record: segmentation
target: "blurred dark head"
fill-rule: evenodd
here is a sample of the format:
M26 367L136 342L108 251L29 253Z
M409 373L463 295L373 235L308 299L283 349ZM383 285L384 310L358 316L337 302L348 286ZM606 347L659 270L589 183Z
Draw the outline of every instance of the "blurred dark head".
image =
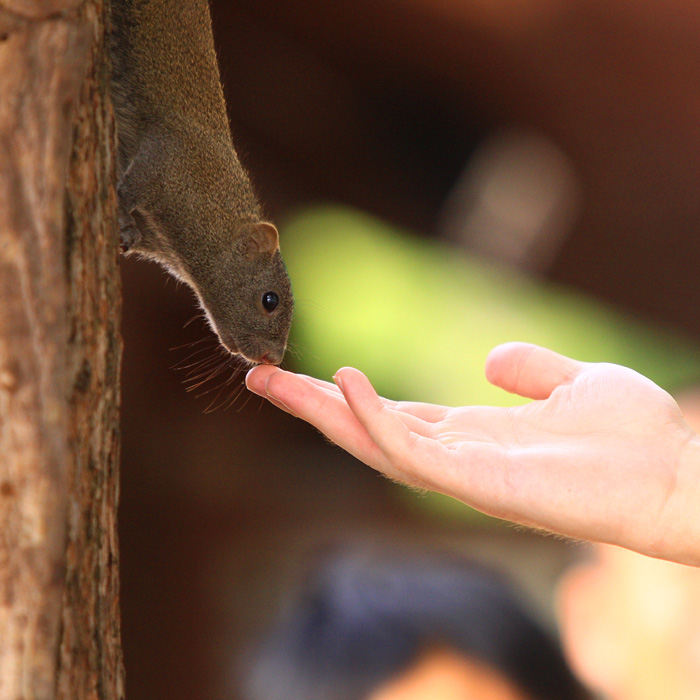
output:
M533 700L579 700L589 697L570 672L557 642L525 609L513 589L500 575L450 553L371 548L344 548L324 555L313 569L295 599L247 661L245 700L365 700L381 685L413 667L425 653L440 646L489 667Z

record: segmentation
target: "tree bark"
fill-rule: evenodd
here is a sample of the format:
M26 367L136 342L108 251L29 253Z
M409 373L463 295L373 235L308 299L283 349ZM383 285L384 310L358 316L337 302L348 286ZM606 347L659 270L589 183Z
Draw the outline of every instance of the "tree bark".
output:
M107 699L123 698L123 672L120 647L116 521L119 446L118 425L120 346L119 329L120 298L115 207L114 130L108 98L108 62L105 50L105 1L99 0L0 0L0 700Z

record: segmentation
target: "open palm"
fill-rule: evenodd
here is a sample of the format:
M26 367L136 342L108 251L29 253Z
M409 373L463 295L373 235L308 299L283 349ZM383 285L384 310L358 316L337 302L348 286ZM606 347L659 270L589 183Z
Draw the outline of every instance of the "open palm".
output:
M686 424L674 399L651 381L629 369L617 365L581 363L536 346L516 343L498 347L487 359L487 376L496 386L536 401L515 408L471 407L450 408L428 404L391 401L378 396L365 376L351 367L338 370L334 384L268 367L253 368L248 377L248 386L283 409L310 422L341 447L393 479L453 496L488 514L575 537L623 545L642 553L700 564L700 526L696 524L694 498L700 491L700 450L697 436Z

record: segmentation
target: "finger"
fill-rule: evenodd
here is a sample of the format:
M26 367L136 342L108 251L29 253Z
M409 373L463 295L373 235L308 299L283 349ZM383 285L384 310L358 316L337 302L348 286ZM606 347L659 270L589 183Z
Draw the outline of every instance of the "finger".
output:
M245 380L246 385L249 390L261 396L266 397L265 388L265 384L269 376L274 373L282 370L278 367L271 365L257 365L248 371Z
M388 466L385 457L349 408L342 394L336 390L332 391L313 382L309 378L280 370L268 373L263 395L287 411L313 425L331 440L360 460L378 469Z
M586 364L567 357L545 348L525 343L508 343L494 348L489 354L486 363L486 377L493 384L511 393L533 399L547 399L558 386L571 383L582 370Z
M270 373L266 386L267 398L282 404L285 410L313 425L332 441L361 461L395 480L409 483L422 488L428 488L422 480L411 478L394 468L383 452L376 444L365 428L350 409L345 398L337 386L333 385L333 390L327 389L327 383L315 381L311 378L286 372ZM424 422L409 416L408 419L425 426Z
M412 429L410 423L406 421L407 416L393 409L377 394L369 381L360 371L347 366L338 371L334 378L339 385L348 405L373 442L385 456L384 465L380 469L391 476L424 487L430 487L431 481L421 467L440 459L444 460L446 448L434 440Z
M387 405L406 414L405 421L411 429L424 435L430 433L430 424L442 419L448 409L444 407L416 402L397 402L382 398L380 399ZM266 398L283 410L299 417L289 406L281 404L278 399L266 393L266 380L273 374L281 370L277 367L266 365L260 365L250 370L246 378L246 384L250 390ZM303 374L294 374L297 378L302 379L328 392L346 403L338 385Z
M419 402L400 401L396 401L380 397L383 402L388 406L409 416L414 416L420 420L432 423L442 420L449 409L443 406ZM298 374L297 376L305 377L309 381L320 387L341 395L340 389L336 384L307 375Z
M421 429L424 434L428 428L422 423L435 423L444 419L447 412L451 410L450 408L443 406L421 402L399 401L388 399L383 397L379 397L383 404L405 415L405 420L411 429ZM329 390L342 396L340 389L337 385L329 382L305 375L298 375L306 377L311 382L321 387ZM418 427L422 425L422 429Z
M332 441L360 460L396 480L410 483L415 486L427 488L423 480L413 479L395 469L349 408L343 395L337 386L313 378L286 372L275 367L259 366L249 371L246 381L249 389L268 399L279 408L314 425ZM410 423L415 431L424 431L431 426L420 419L404 414L404 420Z
M399 401L379 397L380 401L386 406L407 415L406 421L410 421L410 417L414 417L422 421L429 423L434 423L443 420L447 412L453 409L443 406L421 402ZM341 391L335 384L331 384L322 380L310 378L310 380L322 386L331 387L337 391ZM334 381L347 367L339 369L334 377ZM413 424L409 423L409 427L412 428ZM363 374L357 370L358 374Z
M414 416L428 423L435 423L443 420L450 409L444 406L437 405L419 402L399 401L391 401L385 400L386 405L402 413Z
M248 373L246 377L246 384L248 389L275 403L274 399L266 394L265 387L268 378L277 371L281 371L279 367L268 365L259 365L252 368ZM342 396L336 384L310 376L296 373L296 376L303 378L316 385L339 396ZM286 407L279 406L285 411Z
M336 384L307 375L298 375L306 378L310 382L322 388L337 394L341 395L340 389L338 388Z
M246 377L246 385L248 389L266 399L277 408L294 416L293 411L277 400L266 393L265 386L268 378L277 371L281 371L278 367L274 367L265 365L256 367L249 371ZM267 368L264 371L263 367Z
M450 409L443 406L420 402L396 401L382 398L382 402L396 410L429 423L434 423L444 419L445 415ZM246 384L248 389L274 402L274 400L265 394L265 383L270 375L281 369L271 365L259 365L249 370L246 380ZM342 395L336 384L307 375L297 373L297 377L302 377L312 383L335 394Z

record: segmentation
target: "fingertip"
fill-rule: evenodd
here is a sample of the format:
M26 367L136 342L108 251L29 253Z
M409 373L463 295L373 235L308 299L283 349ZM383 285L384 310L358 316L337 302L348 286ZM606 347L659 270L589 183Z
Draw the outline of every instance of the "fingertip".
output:
M498 346L492 350L487 359L485 371L488 380L493 384L511 393L536 400L548 398L556 387L572 382L585 364L543 347L527 343L514 342Z
M292 409L288 403L294 403L295 395L294 390L289 384L289 379L296 379L295 375L274 366L267 366L270 368L263 371L257 371L253 378L256 383L257 393L269 401L278 408L296 417L298 415L296 411Z
M264 377L264 390L268 396L275 396L276 392L275 390L276 386L279 386L279 379L288 373L276 367L271 371L267 372Z
M334 382L342 392L344 392L343 385L343 380L342 373L344 368L340 368L340 369L336 371L332 378Z
M262 396L266 396L266 384L271 375L282 370L277 367L270 365L258 365L249 370L246 375L245 382L247 388L252 392Z
M485 374L488 381L497 386L503 386L506 373L510 371L514 358L533 351L537 346L533 344L516 341L512 341L498 345L491 350L487 357L485 365Z
M365 375L358 369L347 366L339 369L333 376L333 380L344 394L347 386L358 379L366 379Z

